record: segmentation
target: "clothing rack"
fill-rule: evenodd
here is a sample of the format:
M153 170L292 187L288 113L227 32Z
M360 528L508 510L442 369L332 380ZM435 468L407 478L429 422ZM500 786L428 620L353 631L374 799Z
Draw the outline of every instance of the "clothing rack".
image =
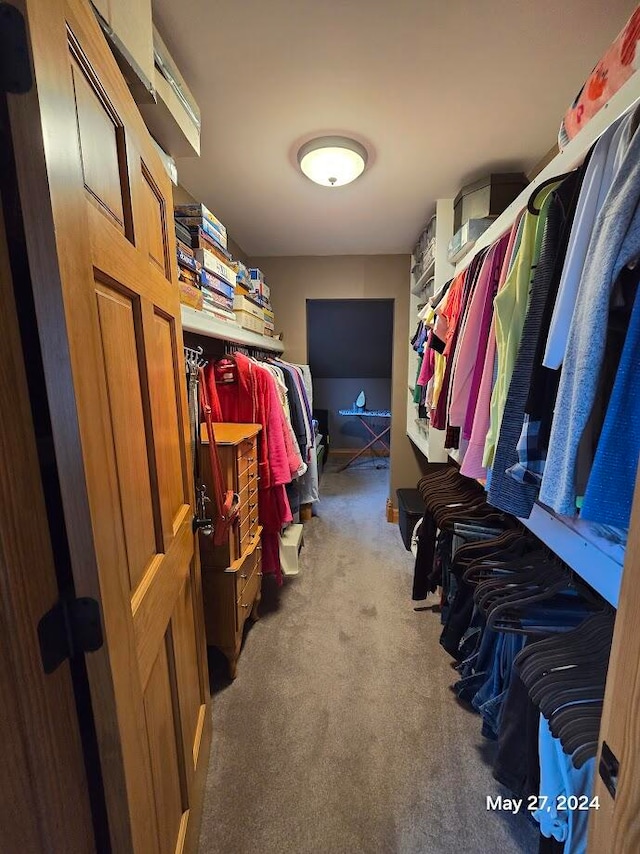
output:
M530 517L519 520L585 581L612 605L617 608L624 562L624 546L612 540L601 527L582 520L560 516L537 502ZM613 97L544 169L534 179L480 237L466 255L456 264L455 275L462 273L478 253L491 245L510 229L522 209L526 209L532 198L543 186L580 165L593 145L616 120L640 104L640 74L635 73ZM448 451L449 460L460 465L460 451Z
M250 358L253 358L259 361L267 361L274 357L274 353L258 347L239 345L232 342L224 342L224 355L232 355L239 352Z

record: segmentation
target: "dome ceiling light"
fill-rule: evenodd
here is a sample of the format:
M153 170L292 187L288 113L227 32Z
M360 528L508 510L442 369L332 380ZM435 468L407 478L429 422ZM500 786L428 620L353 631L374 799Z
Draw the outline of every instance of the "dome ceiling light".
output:
M320 185L330 187L342 186L350 183L360 176L366 168L368 156L366 148L358 142L350 138L339 136L324 136L312 140L302 145L298 152L298 161L301 171L311 180Z

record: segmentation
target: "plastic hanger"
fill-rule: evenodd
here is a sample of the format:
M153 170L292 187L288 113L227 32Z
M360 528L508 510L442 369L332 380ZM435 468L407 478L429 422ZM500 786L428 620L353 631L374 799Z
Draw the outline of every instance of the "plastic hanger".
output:
M540 214L540 210L535 205L536 200L542 191L550 185L557 183L560 183L573 174L573 170L555 177L550 178L544 181L535 188L528 200L527 209L532 215L537 216Z

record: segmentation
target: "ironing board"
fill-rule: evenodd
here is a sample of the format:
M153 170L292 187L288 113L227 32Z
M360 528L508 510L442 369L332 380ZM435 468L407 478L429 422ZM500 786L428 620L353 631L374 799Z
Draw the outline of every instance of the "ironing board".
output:
M378 442L390 453L390 448L384 437L390 432L390 424L378 434L365 419L370 418L391 419L391 412L388 410L374 410L350 409L348 410L339 410L339 416L358 417L366 429L373 438L351 458L342 466L337 471L343 471L353 463L364 453Z

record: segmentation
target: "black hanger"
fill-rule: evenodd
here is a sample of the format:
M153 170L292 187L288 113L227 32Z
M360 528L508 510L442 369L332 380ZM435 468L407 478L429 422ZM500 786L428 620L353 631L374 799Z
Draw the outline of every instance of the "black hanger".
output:
M535 206L535 201L542 190L552 184L561 182L574 173L575 169L557 176L552 177L544 181L535 188L528 200L527 209L532 215L537 216L540 214L540 209Z

